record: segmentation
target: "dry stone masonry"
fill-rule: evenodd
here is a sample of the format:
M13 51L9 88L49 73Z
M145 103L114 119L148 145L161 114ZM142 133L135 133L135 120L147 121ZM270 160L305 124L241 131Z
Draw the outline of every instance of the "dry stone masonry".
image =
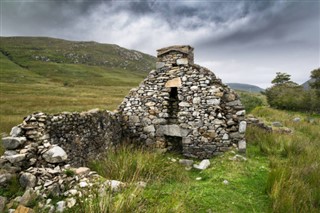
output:
M245 152L246 144L244 136L246 128L245 111L236 93L227 86L209 70L194 63L193 48L189 46L173 46L158 50L158 61L156 65L156 70L152 70L144 81L136 88L131 90L129 94L120 105L117 112L101 111L96 109L80 113L73 113L65 112L60 114L52 115L39 112L26 117L20 125L13 127L9 137L2 138L5 153L0 158L0 187L5 186L13 176L17 175L21 186L26 190L23 196L7 203L8 209L16 201L24 206L34 196L41 196L45 199L52 195L66 197L54 207L49 198L42 204L43 208L49 208L51 212L60 212L65 206L70 207L76 204L73 196L81 196L81 189L87 189L95 185L108 187L121 184L113 180L105 180L94 172L84 167L90 159L95 159L108 148L114 147L123 142L134 143L153 148L177 151L188 157L203 159L217 155L227 150L232 146L236 146L240 152ZM211 162L205 160L194 168L205 169ZM185 159L181 163L191 165L193 161ZM0 197L0 203L6 203L6 198Z
M245 112L237 94L227 86L209 70L205 68L194 64L193 58L193 48L189 46L172 46L158 50L158 61L156 65L156 70L151 71L146 79L142 82L138 88L132 89L119 108L119 112L123 120L122 125L125 133L131 141L138 142L153 147L178 150L182 152L185 156L199 158L208 158L227 150L232 145L239 145L240 151L245 151L245 143L244 136L246 128L246 121L244 120Z

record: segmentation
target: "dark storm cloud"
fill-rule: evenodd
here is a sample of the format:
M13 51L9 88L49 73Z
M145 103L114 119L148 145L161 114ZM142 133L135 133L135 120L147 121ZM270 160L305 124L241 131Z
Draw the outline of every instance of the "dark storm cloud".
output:
M92 40L105 43L115 43L128 48L137 49L154 55L156 49L164 46L178 44L189 44L195 46L196 62L205 65L214 70L226 81L233 81L253 83L258 83L265 87L277 71L291 72L292 76L297 76L300 82L308 79L307 71L320 66L319 39L320 1L287 1L265 0L213 1L197 0L172 1L162 0L109 1L95 0L27 0L23 1L1 0L1 35L5 36L20 35L57 37L74 40Z

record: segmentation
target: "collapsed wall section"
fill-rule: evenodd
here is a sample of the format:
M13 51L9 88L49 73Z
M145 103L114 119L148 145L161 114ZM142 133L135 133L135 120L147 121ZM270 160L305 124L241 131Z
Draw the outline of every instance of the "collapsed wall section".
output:
M56 165L69 164L73 166L84 166L90 159L94 159L102 153L108 146L119 144L122 139L122 133L118 115L108 111L91 110L91 111L79 113L63 113L54 115L50 115L42 113L36 113L28 116L24 119L23 123L13 128L10 137L3 138L3 144L6 150L5 155L1 157L1 164L5 167L14 167L19 171L31 167L55 167Z

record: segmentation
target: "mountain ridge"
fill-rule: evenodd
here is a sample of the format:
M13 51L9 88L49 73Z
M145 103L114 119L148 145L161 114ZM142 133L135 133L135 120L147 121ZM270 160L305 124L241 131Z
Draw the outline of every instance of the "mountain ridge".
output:
M226 83L231 89L238 90L246 91L248 92L259 93L263 91L264 91L264 89L259 87L255 85L248 84L242 83Z

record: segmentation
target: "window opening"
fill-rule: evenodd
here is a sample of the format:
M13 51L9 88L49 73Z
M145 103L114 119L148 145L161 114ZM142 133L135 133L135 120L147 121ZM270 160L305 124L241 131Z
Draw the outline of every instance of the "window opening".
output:
M169 94L169 103L168 112L169 116L168 121L169 124L176 124L178 120L177 114L178 114L179 107L178 104L179 104L178 97L178 92L177 87L172 87Z

